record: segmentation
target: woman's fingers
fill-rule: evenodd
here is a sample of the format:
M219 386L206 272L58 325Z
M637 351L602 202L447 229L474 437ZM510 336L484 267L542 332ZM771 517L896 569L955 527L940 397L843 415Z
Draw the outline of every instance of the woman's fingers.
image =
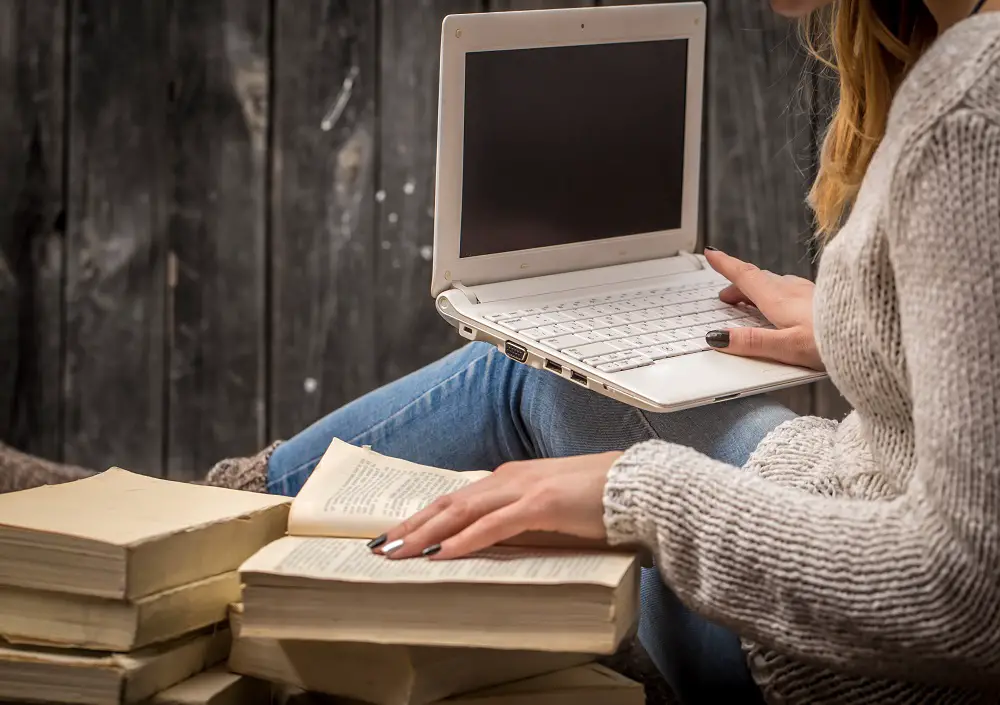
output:
M435 544L429 554L436 559L449 559L464 556L487 548L524 532L539 528L534 521L537 517L537 510L533 508L530 502L521 497L517 500L485 515L453 536L442 540Z
M452 495L441 499L443 507L420 524L411 525L410 531L390 532L389 540L382 548L382 552L393 558L406 558L422 555L432 555L441 543L508 505L517 500L520 494L508 484L494 483L489 490L463 496Z
M753 302L736 286L731 284L720 292L719 297L723 302L733 305L737 305L743 303L753 305Z
M369 542L368 546L373 550L384 552L397 549L401 545L397 543L401 538L414 532L455 503L466 501L469 497L484 492L484 484L488 492L489 485L496 482L495 476L490 476L469 485L448 495L444 495L411 516L385 533Z
M708 344L722 351L734 355L772 360L788 364L822 370L823 364L808 331L800 327L777 330L766 328L741 327L727 330L712 331L706 337Z
M771 293L778 278L758 268L754 265L743 261L717 250L706 250L705 256L710 265L725 278L751 302L760 307L762 301Z

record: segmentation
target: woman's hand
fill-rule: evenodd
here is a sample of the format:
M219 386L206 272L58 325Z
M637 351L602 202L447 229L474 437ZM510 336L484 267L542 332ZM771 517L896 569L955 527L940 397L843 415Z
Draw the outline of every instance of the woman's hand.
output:
M708 334L709 344L729 354L766 359L823 371L824 366L817 349L813 329L813 304L814 285L811 281L792 275L776 275L718 251L709 249L704 253L710 265L732 283L720 293L720 298L729 304L748 303L757 307L777 329L753 328L736 328L725 331L723 335Z
M449 495L443 496L374 542L374 548L396 559L422 555L443 559L459 557L491 546L527 531L555 532L590 539L604 539L606 535L603 518L603 496L609 470L621 453L605 453L582 456L508 463L498 468L492 475Z

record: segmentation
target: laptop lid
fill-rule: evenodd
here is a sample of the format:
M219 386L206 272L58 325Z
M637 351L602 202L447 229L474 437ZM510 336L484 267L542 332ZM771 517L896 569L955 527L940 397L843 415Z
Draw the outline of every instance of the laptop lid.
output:
M702 2L453 15L444 19L442 32L432 292L435 296L458 282L468 286L666 257L695 247L697 238L706 11Z

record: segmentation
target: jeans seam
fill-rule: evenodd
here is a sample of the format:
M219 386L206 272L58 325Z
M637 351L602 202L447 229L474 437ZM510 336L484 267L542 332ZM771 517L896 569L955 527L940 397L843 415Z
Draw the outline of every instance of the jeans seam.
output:
M648 418L646 413L644 410L636 408L639 417L652 439L658 439L659 435Z
M437 390L467 372L472 367L488 357L491 352L491 348L482 355L476 357L465 366L450 376L442 380L419 396L413 399L390 416L380 421L352 438L346 442L352 444L364 435L371 433L391 422L413 406L420 402ZM298 475L308 466L319 461L323 456L319 455L301 463L288 472L282 475L281 482ZM272 488L272 483L268 482L268 490Z

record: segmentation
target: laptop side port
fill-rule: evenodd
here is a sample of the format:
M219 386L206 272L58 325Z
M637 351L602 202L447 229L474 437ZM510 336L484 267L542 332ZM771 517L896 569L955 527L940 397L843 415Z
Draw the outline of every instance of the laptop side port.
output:
M563 369L561 365L550 360L546 359L545 362L545 368L558 374L562 373Z
M527 349L516 343L509 341L505 341L504 351L505 355L514 360L522 363L526 361L527 357Z
M588 381L587 377L575 371L570 370L570 379L575 382L584 386L588 386Z

